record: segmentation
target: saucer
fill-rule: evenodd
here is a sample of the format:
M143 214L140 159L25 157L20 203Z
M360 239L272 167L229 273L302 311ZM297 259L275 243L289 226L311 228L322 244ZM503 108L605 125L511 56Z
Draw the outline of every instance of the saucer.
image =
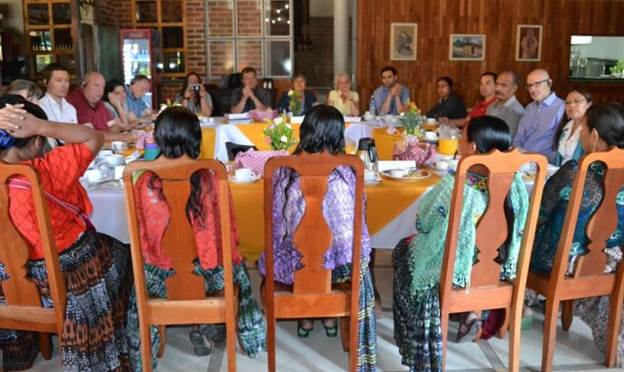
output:
M408 182L412 182L428 178L431 176L431 172L423 169L409 168L407 173L403 176L393 176L391 173L393 169L386 170L381 172L384 176L389 178Z
M374 180L364 180L364 184L368 186L371 186L379 184L382 180L380 176L378 174Z
M252 183L258 181L261 177L261 175L256 175L254 174L251 179L245 180L240 180L235 177L231 175L228 176L229 180L234 183L239 184L245 184Z
M102 187L108 189L120 190L123 189L123 184L121 180L122 179L114 179L112 180L107 180L99 183L100 187Z

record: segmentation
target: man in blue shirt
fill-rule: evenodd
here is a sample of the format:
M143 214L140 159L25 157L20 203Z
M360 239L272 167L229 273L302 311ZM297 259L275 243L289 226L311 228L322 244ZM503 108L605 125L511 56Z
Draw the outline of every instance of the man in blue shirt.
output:
M151 90L151 83L149 78L144 75L138 75L132 79L130 85L126 89L126 101L127 109L139 118L150 115L152 111L143 98L147 92Z
M547 71L540 69L535 69L527 77L527 83L526 87L534 101L527 106L523 115L518 125L518 129L513 141L513 146L525 149L526 151L540 153L548 157L549 161L553 162L556 154L553 145L554 137L565 110L565 102L560 98L551 90L552 82Z
M376 114L381 115L387 115L385 114L396 115L405 111L406 105L410 98L409 90L403 85L397 82L398 78L397 72L395 68L391 66L385 66L381 70L382 81L383 85L377 88L374 92L373 97Z

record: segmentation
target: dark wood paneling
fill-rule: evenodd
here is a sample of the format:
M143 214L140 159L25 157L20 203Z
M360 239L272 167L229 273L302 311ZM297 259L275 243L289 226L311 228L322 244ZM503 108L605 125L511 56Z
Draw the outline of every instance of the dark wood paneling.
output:
M517 93L519 99L525 104L531 101L528 92L523 88L526 76L532 69L539 67L548 69L554 82L554 90L563 98L572 89L582 86L593 93L595 102L624 101L624 83L581 83L568 81L569 51L569 38L571 34L624 35L624 1L610 0L387 0L358 0L358 58L357 79L363 107L367 107L372 92L380 83L379 68L389 64L398 69L400 81L408 85L413 101L426 110L436 102L435 82L438 77L445 75L451 76L456 81L456 91L462 95L467 106L472 106L478 97L478 82L481 72L511 69L520 74L522 83ZM418 22L417 61L390 61L390 26L392 22ZM516 62L514 54L517 24L538 24L543 25L542 62ZM484 61L448 61L450 33L470 34L486 34L486 56Z

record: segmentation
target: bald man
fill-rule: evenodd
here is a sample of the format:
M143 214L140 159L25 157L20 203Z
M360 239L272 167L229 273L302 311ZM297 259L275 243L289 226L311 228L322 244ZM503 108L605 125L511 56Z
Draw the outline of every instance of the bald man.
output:
M76 108L78 123L92 126L95 129L104 133L106 141L122 140L127 142L131 138L129 134L121 133L122 127L118 120L114 118L111 113L107 110L102 100L105 86L105 80L103 75L98 72L93 71L86 74L83 79L81 87L75 90L67 96L67 100Z
M562 119L565 108L565 102L560 98L551 90L552 82L547 71L542 69L535 69L527 77L527 83L526 87L534 101L527 106L523 115L518 125L518 130L513 141L513 146L525 149L526 151L540 153L548 157L549 162L554 162L556 153L552 145L557 128Z

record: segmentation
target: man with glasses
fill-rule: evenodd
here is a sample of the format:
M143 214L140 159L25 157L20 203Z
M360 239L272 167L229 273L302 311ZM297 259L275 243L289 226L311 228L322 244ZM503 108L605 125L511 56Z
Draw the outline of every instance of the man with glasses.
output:
M540 153L548 157L549 161L553 162L556 154L552 145L558 125L561 121L565 108L564 101L560 98L551 90L552 82L547 71L540 69L535 69L527 77L527 83L526 87L534 101L527 106L524 114L520 120L517 132L513 141L513 146L532 152Z
M523 107L516 98L515 93L519 84L519 75L512 71L504 71L499 73L496 79L494 95L497 101L487 107L486 115L497 117L505 121L508 125L512 136L515 136L518 128L518 124L525 111Z

